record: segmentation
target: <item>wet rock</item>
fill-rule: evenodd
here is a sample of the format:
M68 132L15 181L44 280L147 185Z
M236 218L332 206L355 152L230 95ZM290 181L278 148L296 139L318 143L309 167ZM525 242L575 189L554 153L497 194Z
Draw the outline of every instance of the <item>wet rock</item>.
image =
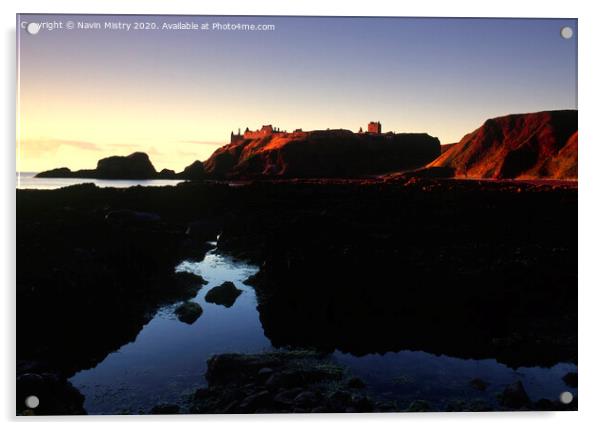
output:
M272 402L272 398L268 390L264 390L246 397L240 402L239 407L242 410L246 412L252 412L259 408L265 408L270 406Z
M543 411L551 411L556 410L558 409L556 403L548 399L544 398L538 400L534 403L533 408L534 410Z
M578 382L578 374L575 372L570 372L566 374L562 378L566 385L567 385L572 388L577 388Z
M192 324L202 315L203 311L201 307L198 303L188 301L182 304L175 309L175 313L180 321L184 322L188 324Z
M505 407L511 409L518 409L525 408L529 406L531 402L527 394L521 381L517 381L507 386L501 394L499 398L500 403Z
M86 412L83 407L84 397L69 381L57 374L51 373L26 373L18 376L16 381L17 401L16 409L18 414L37 415L84 415ZM34 409L28 409L25 400L30 396L36 396L39 400L39 405Z
M396 402L390 401L379 401L375 403L375 409L380 412L397 412L400 410L399 409L395 403Z
M327 403L333 411L339 412L343 412L348 405L352 403L352 398L351 394L347 391L343 390L337 390L327 395L326 399Z
M405 411L408 412L428 412L432 410L430 405L427 401L423 400L414 400L408 407Z
M365 388L365 384L364 381L357 377L351 377L347 383L347 387L354 389L360 389Z
M219 286L213 288L206 294L205 299L207 302L225 306L226 307L231 307L235 302L237 298L243 291L235 287L234 283L227 281Z
M470 386L479 391L485 391L489 385L489 383L479 378L474 378L469 382Z
M301 383L302 379L300 374L296 372L291 372L287 371L285 372L273 373L267 380L265 384L269 389L273 390L277 390L283 388L288 388L293 387Z
M303 391L296 396L294 400L294 404L298 407L307 408L315 405L319 401L319 397L315 392L311 391Z
M150 410L150 414L157 415L162 415L177 414L180 412L180 408L178 405L172 404L160 404L155 406Z
M327 407L323 406L318 406L311 409L311 413L326 413L330 412Z
M181 291L197 294L195 293L208 283L201 275L194 274L189 272L176 272L173 276L175 280L176 284L176 288Z
M353 395L352 398L353 405L358 412L372 412L374 409L374 404L367 396L363 395Z
M195 221L188 223L187 227L185 232L187 236L197 241L215 241L218 235L221 228L220 224L217 219L211 218L204 219L199 219Z
M190 410L194 413L305 413L313 411L320 412L342 412L349 408L355 411L367 411L374 410L374 404L368 397L356 391L354 397L346 390L348 381L342 378L343 369L326 359L323 354L302 350L292 350L253 354L223 354L214 356L208 360L206 377L209 387L199 390L191 400ZM329 393L326 399L323 393Z
M126 209L114 210L107 213L105 219L110 225L129 226L144 226L150 224L159 222L161 218L158 214L147 212L137 211Z
M270 377L273 374L274 370L268 367L264 367L264 368L259 369L258 374L257 374L260 380L264 380Z
M448 402L445 408L445 411L450 412L481 412L492 411L493 407L484 400L477 399L472 401L459 400L455 400Z
M293 404L296 397L303 389L297 388L287 390L282 390L277 393L274 397L274 401L280 405L289 406Z

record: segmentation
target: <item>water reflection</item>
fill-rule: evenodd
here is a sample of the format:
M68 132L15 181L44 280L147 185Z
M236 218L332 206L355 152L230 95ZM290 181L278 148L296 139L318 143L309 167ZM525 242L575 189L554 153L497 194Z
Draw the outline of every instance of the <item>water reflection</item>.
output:
M228 352L256 352L272 349L272 343L265 335L259 319L255 291L242 282L257 271L257 267L219 254L214 249L200 262L185 261L175 269L202 275L208 282L193 300L203 308L203 315L191 325L180 322L173 313L178 304L163 307L141 331L135 340L112 353L95 368L81 371L71 378L71 382L86 396L85 407L89 414L145 413L158 403L184 403L187 396L205 383L206 360L213 354ZM344 365L367 383L367 389L381 398L397 401L398 407L403 408L416 399L426 400L434 407L443 409L455 400L472 401L478 399L496 405L496 395L508 384L520 379L532 400L543 398L556 399L561 391L568 390L576 394L576 390L569 389L562 380L562 375L577 369L574 364L560 363L550 367L522 367L513 369L492 359L464 359L415 351L388 352L383 354L370 353L359 357L337 350L333 355L334 359ZM205 302L205 296L208 290L226 281L231 281L243 291L231 308ZM484 391L476 390L469 382L477 377L489 384Z
M257 352L271 347L269 341L264 337L256 309L256 298L254 290L241 282L257 271L256 267L219 255L213 251L208 253L203 262L183 262L176 270L200 274L210 283L201 289L193 301L199 303L203 310L202 316L191 325L180 322L174 314L177 304L162 308L156 315L140 332L134 342L127 344L110 355L94 369L81 371L70 380L86 396L85 407L88 413L104 414L126 412L146 412L158 403L178 403L204 383L206 359L213 354L227 352ZM208 290L225 281L231 281L243 291L231 308L208 303L203 299Z

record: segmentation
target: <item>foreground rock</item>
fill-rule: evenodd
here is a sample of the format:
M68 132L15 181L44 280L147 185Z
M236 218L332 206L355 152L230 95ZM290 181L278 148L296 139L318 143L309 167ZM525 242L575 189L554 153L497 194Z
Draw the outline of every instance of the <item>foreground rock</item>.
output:
M357 382L350 384L344 369L328 360L327 356L313 352L300 350L257 354L225 354L213 356L209 361L206 376L208 387L199 389L192 400L191 413L284 413L367 412L391 410L391 405L375 402L359 388L351 388L350 385L358 385Z
M201 258L208 248L205 242L186 235L188 218L181 221L173 216L173 190L166 188L116 190L99 188L92 185L80 185L58 190L17 192L17 227L19 238L17 245L17 358L21 364L17 370L17 376L29 373L52 374L65 381L80 370L93 367L113 351L133 340L160 306L193 298L206 281L195 275L174 272L174 268L189 256L188 251L194 248L195 258ZM198 210L190 219L203 219ZM188 201L193 196L182 189Z
M451 146L428 166L432 167L445 167L454 169L457 177L484 178L577 179L578 153L577 110L566 110L510 115L487 120L480 128L467 135L458 143Z
M243 291L235 287L234 283L227 281L219 286L213 288L206 294L205 298L207 302L225 306L226 307L231 307L235 302L237 298Z
M505 407L515 410L524 408L528 408L531 404L531 401L528 396L525 390L523 385L520 381L516 381L516 382L507 386L501 394L500 399L500 403Z
M563 380L569 387L573 388L577 388L578 384L578 374L575 372L569 372L563 376Z
M175 313L180 321L184 322L188 324L192 324L202 315L203 311L201 306L197 303L188 301L179 306L175 309Z
M172 404L160 404L155 406L151 409L149 413L152 415L168 415L177 414L180 412L180 408L178 405Z
M262 270L249 281L256 288L261 322L267 337L276 346L311 347L329 351L336 349L358 355L411 349L463 358L493 358L512 367L544 366L577 361L577 183L508 182L412 178L397 181L367 180L323 180L263 181L233 188L221 183L187 183L174 187L135 187L120 190L81 185L53 191L17 190L17 359L44 364L17 370L19 374L60 372L62 380L101 361L108 353L133 340L161 303L179 303L194 296L203 283L191 276L174 274L174 268L194 251L194 259L202 259L206 246L204 241L220 232L218 249L253 260ZM113 223L105 218L109 212L124 210L157 215L150 222L137 216ZM554 400L534 403L534 408L559 408ZM412 327L401 334L390 327ZM431 407L442 407L430 400ZM472 410L482 407L464 405Z
M84 400L84 396L69 382L57 373L44 373L24 373L18 376L16 384L17 396L17 413L21 415L81 415L86 413L83 407ZM30 396L36 396L39 400L39 405L33 409L28 408L26 404L26 399Z
M243 205L225 225L217 245L221 250L255 260L262 269L245 282L256 289L262 327L274 346L339 350L357 355L410 349L474 359L493 358L512 367L529 366L551 366L562 361L576 362L577 290L577 190L575 185L413 178L398 182L384 183L347 182L331 184L300 183L254 184L238 190L253 197L253 212ZM413 327L399 336L383 327Z

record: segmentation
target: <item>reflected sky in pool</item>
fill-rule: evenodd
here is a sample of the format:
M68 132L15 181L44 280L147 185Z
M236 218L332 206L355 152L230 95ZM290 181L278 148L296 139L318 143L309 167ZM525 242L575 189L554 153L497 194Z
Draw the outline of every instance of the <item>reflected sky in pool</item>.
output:
M200 318L191 325L179 321L173 313L178 304L163 307L141 331L135 340L109 355L95 368L81 371L69 379L86 397L84 406L89 414L145 413L158 403L172 403L185 404L187 396L206 383L204 377L207 359L214 354L228 352L258 352L271 349L271 343L265 336L260 323L255 292L252 288L243 284L244 280L257 271L257 267L219 254L215 250L208 253L202 262L183 261L176 270L201 274L210 283L201 289L193 300L201 305L204 311ZM565 385L561 378L569 371L576 371L575 365L562 362L551 368L521 368L514 370L494 360L467 360L415 351L403 351L384 355L372 354L361 357L335 352L333 356L336 361L349 367L351 372L365 380L369 391L383 398L396 401L401 408L418 399L426 400L439 409L456 400L483 400L495 404L497 394L508 384L518 380L522 381L529 396L534 400L542 398L556 399L562 391L577 392ZM226 281L232 281L243 292L231 308L205 302L205 295L210 289ZM477 391L468 383L474 378L480 378L490 384L485 391Z
M117 351L112 353L94 369L81 371L69 380L86 396L84 408L90 413L146 412L158 403L179 403L189 394L205 383L204 376L207 358L214 354L228 352L257 352L270 348L270 343L264 336L256 308L256 297L253 289L241 282L257 271L256 267L209 252L202 263L184 262L176 269L201 274L209 283L200 290L194 301L200 304L203 309L203 315L191 325L179 321L173 313L178 304L163 307L141 331L134 342L125 345ZM231 308L205 302L204 297L209 290L225 281L232 281L243 292Z

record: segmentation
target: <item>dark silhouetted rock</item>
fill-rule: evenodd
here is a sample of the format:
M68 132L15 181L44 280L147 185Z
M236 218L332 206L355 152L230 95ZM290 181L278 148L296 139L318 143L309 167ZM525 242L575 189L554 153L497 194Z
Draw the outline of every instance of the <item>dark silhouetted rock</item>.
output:
M67 178L72 176L73 174L69 168L64 167L62 168L58 168L47 171L41 172L35 175L36 177L43 178Z
M128 180L171 179L175 179L175 173L167 169L163 169L160 174L156 171L147 154L142 152L136 152L126 156L113 156L102 159L98 161L96 169L85 169L73 171L67 168L60 168L38 173L35 177L70 178L90 178L112 180L123 179Z
M176 284L176 288L180 291L184 292L192 296L196 294L202 287L208 283L201 275L197 275L189 272L177 272L173 274Z
M205 178L205 170L203 162L196 160L190 165L185 168L182 172L178 174L178 177L183 179L190 180L201 180Z
M143 225L160 222L161 217L157 214L126 209L122 210L115 210L108 212L105 218L108 223L114 225L123 225L131 227L138 225Z
M365 387L365 385L364 381L357 377L351 377L347 383L347 384L349 388L357 389L361 389Z
M222 284L209 290L205 297L205 300L210 303L213 303L227 307L231 307L235 302L237 298L243 291L235 287L234 283L227 281Z
M578 382L578 374L575 372L570 372L566 374L565 374L562 379L569 387L573 388L577 388Z
M216 219L209 218L205 219L201 219L188 223L186 231L187 235L197 241L215 241L221 229L221 223Z
M427 401L423 400L414 400L408 407L405 411L408 412L428 412L432 410L431 406Z
M96 177L100 179L151 179L156 177L157 173L147 154L140 152L136 152L127 156L113 156L102 159L98 161L96 171Z
M315 392L311 391L303 391L297 395L294 399L294 404L299 407L306 408L315 406L319 402L319 398Z
M21 414L34 415L82 415L86 413L83 407L84 397L71 383L64 378L53 373L26 373L18 376L16 381L17 401L17 412ZM36 396L39 400L39 405L34 409L28 409L25 402L28 396Z
M213 178L267 178L271 177L306 178L353 178L424 166L441 154L439 140L426 134L395 133L377 134L357 134L347 130L318 130L306 132L280 133L252 139L244 139L219 148L204 164L207 176Z
M150 410L150 414L157 415L164 415L177 414L180 412L180 408L178 405L172 404L160 404L155 406Z
M502 405L510 409L519 409L528 407L531 403L531 402L525 390L521 381L517 381L507 386L501 394L499 400Z
M238 407L244 411L253 412L260 408L265 408L270 406L272 402L272 398L268 390L263 390L248 396L241 401Z
M203 311L201 307L198 303L188 301L182 304L175 309L175 313L180 321L190 324L194 323L198 318L202 315Z
M485 391L489 385L490 384L486 382L479 378L474 378L469 382L470 386L479 391Z
M157 174L157 178L162 179L176 179L177 177L176 172L173 170L164 168Z
M480 128L467 135L458 143L450 147L428 166L453 168L457 177L484 178L577 179L577 125L578 114L576 110L565 110L511 115L487 120Z
M344 369L327 359L324 354L303 350L280 351L257 354L223 354L214 356L208 359L206 377L209 387L198 390L192 399L191 413L269 413L342 412L352 409L359 412L379 410L371 399L365 395L356 391L354 397L345 390L347 381L343 377ZM264 382L267 373L271 373L272 384ZM277 375L288 375L292 378L272 378Z

